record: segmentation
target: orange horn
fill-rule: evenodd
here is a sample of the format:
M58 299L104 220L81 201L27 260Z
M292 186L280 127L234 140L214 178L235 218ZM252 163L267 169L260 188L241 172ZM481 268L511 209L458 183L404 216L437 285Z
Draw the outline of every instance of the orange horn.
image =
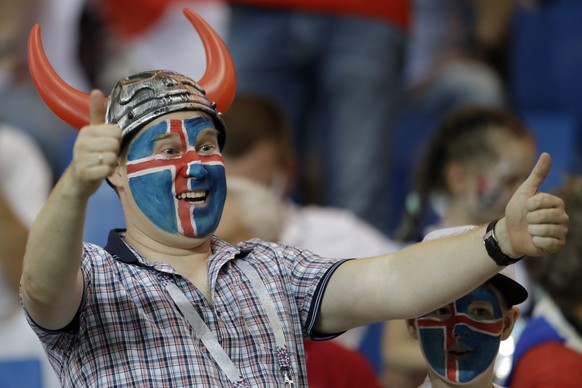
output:
M217 106L217 111L223 113L227 111L235 95L236 83L236 79L234 65L225 45L216 32L199 16L189 9L186 8L182 11L197 31L202 41L205 50L206 58L206 71L198 83L205 89L207 98L210 102L215 102Z
M28 48L29 67L32 78L40 95L49 108L60 118L75 128L79 129L88 124L90 120L89 111L89 95L73 88L60 78L49 62L43 48L40 33L40 27L37 23L31 30ZM226 112L234 97L236 85L236 77L232 60L224 44L216 32L200 17L189 9L184 9L184 13L198 32L205 48L207 68L199 83L205 90L209 101L216 103L218 112Z
M49 62L45 54L41 39L40 26L36 23L31 30L28 47L28 55L29 67L33 81L41 97L54 114L73 127L79 129L88 124L90 120L89 111L89 95L73 88L60 78Z

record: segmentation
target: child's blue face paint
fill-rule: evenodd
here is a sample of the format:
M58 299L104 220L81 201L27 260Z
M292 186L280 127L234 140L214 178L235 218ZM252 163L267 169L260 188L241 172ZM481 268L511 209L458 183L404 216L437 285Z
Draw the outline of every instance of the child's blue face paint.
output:
M168 233L184 235L190 237L197 237L209 235L217 228L222 212L226 195L226 186L225 171L222 157L218 149L214 125L211 120L200 118L163 121L143 130L141 134L128 146L127 169L130 191L138 207L151 222Z
M504 326L502 310L497 297L492 291L486 288L478 288L469 294L444 307L417 319L419 338L423 352L431 368L437 374L448 381L456 383L467 383L482 375L493 364L498 351Z

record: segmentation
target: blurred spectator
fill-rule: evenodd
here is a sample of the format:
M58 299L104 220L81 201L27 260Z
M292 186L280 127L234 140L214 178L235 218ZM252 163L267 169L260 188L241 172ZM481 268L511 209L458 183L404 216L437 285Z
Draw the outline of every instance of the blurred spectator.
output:
M240 92L261 95L272 99L281 104L291 119L295 148L302 161L298 171L298 185L293 196L300 204L313 203L350 210L382 231L386 230L389 214L389 183L394 126L394 117L402 98L402 72L405 38L409 15L408 0L331 1L327 0L296 0L276 1L254 0L230 0L232 7L227 42L237 70L237 87Z
M28 229L45 201L52 184L50 170L39 148L31 138L17 129L4 125L0 125L0 200L0 387L58 387L58 381L51 368L40 342L27 323L19 303L18 290L22 268L22 264L28 233Z
M582 276L582 176L573 176L556 191L564 201L570 217L570 223L566 245L559 253L526 262L531 277L541 288L537 296L533 315L520 336L514 356L512 376L507 380L511 387L519 388L552 387L582 387L582 284L580 280Z
M444 117L426 143L419 149L415 181L407 202L406 214L397 235L398 239L407 242L420 240L429 230L423 229L437 216L437 225L430 228L486 223L489 218L503 215L506 203L519 185L527 176L535 158L536 149L535 138L520 117L508 110L475 106L456 109ZM432 220L428 219L433 211Z
M68 128L49 111L36 92L29 77L26 55L27 40L31 25L39 19L45 4L42 0L23 0L19 1L5 0L0 0L0 121L18 128L26 132L37 142L50 166L55 180L62 171L64 164L62 160L63 154L67 154L67 145L64 139L69 132Z
M274 205L279 211L274 213L280 217L282 229L270 228L271 233L279 232L274 236L277 240L287 244L313 250L319 254L334 257L372 256L397 250L398 246L389 240L373 227L346 210L328 207L310 206L300 206L294 203L289 196L294 182L294 172L298 164L292 147L288 129L288 122L283 110L273 101L262 97L247 95L240 93L234 100L229 110L224 116L228 131L229 140L223 151L224 162L230 182L237 178L246 178L260 183L270 190ZM243 187L237 191L245 192Z
M409 101L412 109L427 115L438 117L452 109L468 105L479 105L495 107L505 106L506 100L506 88L504 80L507 40L511 17L515 8L515 0L498 1L482 0L446 0L437 2L430 0L413 0L413 20L408 46L406 66L407 84L410 90Z

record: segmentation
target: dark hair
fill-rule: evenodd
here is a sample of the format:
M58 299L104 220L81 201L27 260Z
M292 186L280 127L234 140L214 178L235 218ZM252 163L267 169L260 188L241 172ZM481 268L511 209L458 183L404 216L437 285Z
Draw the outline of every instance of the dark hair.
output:
M528 137L533 138L525 123L515 114L505 109L482 107L461 107L446 115L429 139L420 150L421 159L414 174L414 189L408 196L405 214L394 238L403 241L417 240L422 238L420 229L428 206L428 199L431 194L437 192L449 193L444 173L445 167L452 161L457 161L464 164L480 159L495 158L497 154L494 148L487 139L491 129L500 130L518 137Z
M577 305L582 304L582 187L582 176L571 176L566 178L565 183L554 193L563 199L569 218L569 225L566 243L564 247L556 253L526 261L526 267L531 278L541 286L547 292L560 308L568 310Z
M261 96L246 94L239 94L234 99L229 109L223 116L225 122L228 139L222 152L224 156L234 159L242 157L262 141L267 140L273 141L277 145L279 155L283 158L292 148L290 136L290 125L285 114L280 106L272 100Z

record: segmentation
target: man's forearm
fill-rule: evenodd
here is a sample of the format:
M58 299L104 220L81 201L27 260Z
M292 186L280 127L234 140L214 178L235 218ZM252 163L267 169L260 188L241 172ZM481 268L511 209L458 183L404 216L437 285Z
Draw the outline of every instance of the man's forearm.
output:
M74 315L82 297L82 279L80 271L80 264L82 253L82 240L86 206L88 200L82 196L77 194L75 188L70 184L66 172L56 186L32 227L30 232L24 260L22 283L23 300L28 311L36 322L47 328L59 328L67 324Z
M318 324L319 330L327 333L336 332L373 322L415 317L439 307L465 294L495 274L500 269L488 255L482 243L482 237L485 232L485 227L480 227L459 236L417 244L391 255L367 259L351 260L341 265L335 272L326 289L322 310Z
M19 284L21 275L23 258L28 234L28 229L15 213L4 195L0 191L0 271L8 282L10 287L14 292L15 298L17 298Z

